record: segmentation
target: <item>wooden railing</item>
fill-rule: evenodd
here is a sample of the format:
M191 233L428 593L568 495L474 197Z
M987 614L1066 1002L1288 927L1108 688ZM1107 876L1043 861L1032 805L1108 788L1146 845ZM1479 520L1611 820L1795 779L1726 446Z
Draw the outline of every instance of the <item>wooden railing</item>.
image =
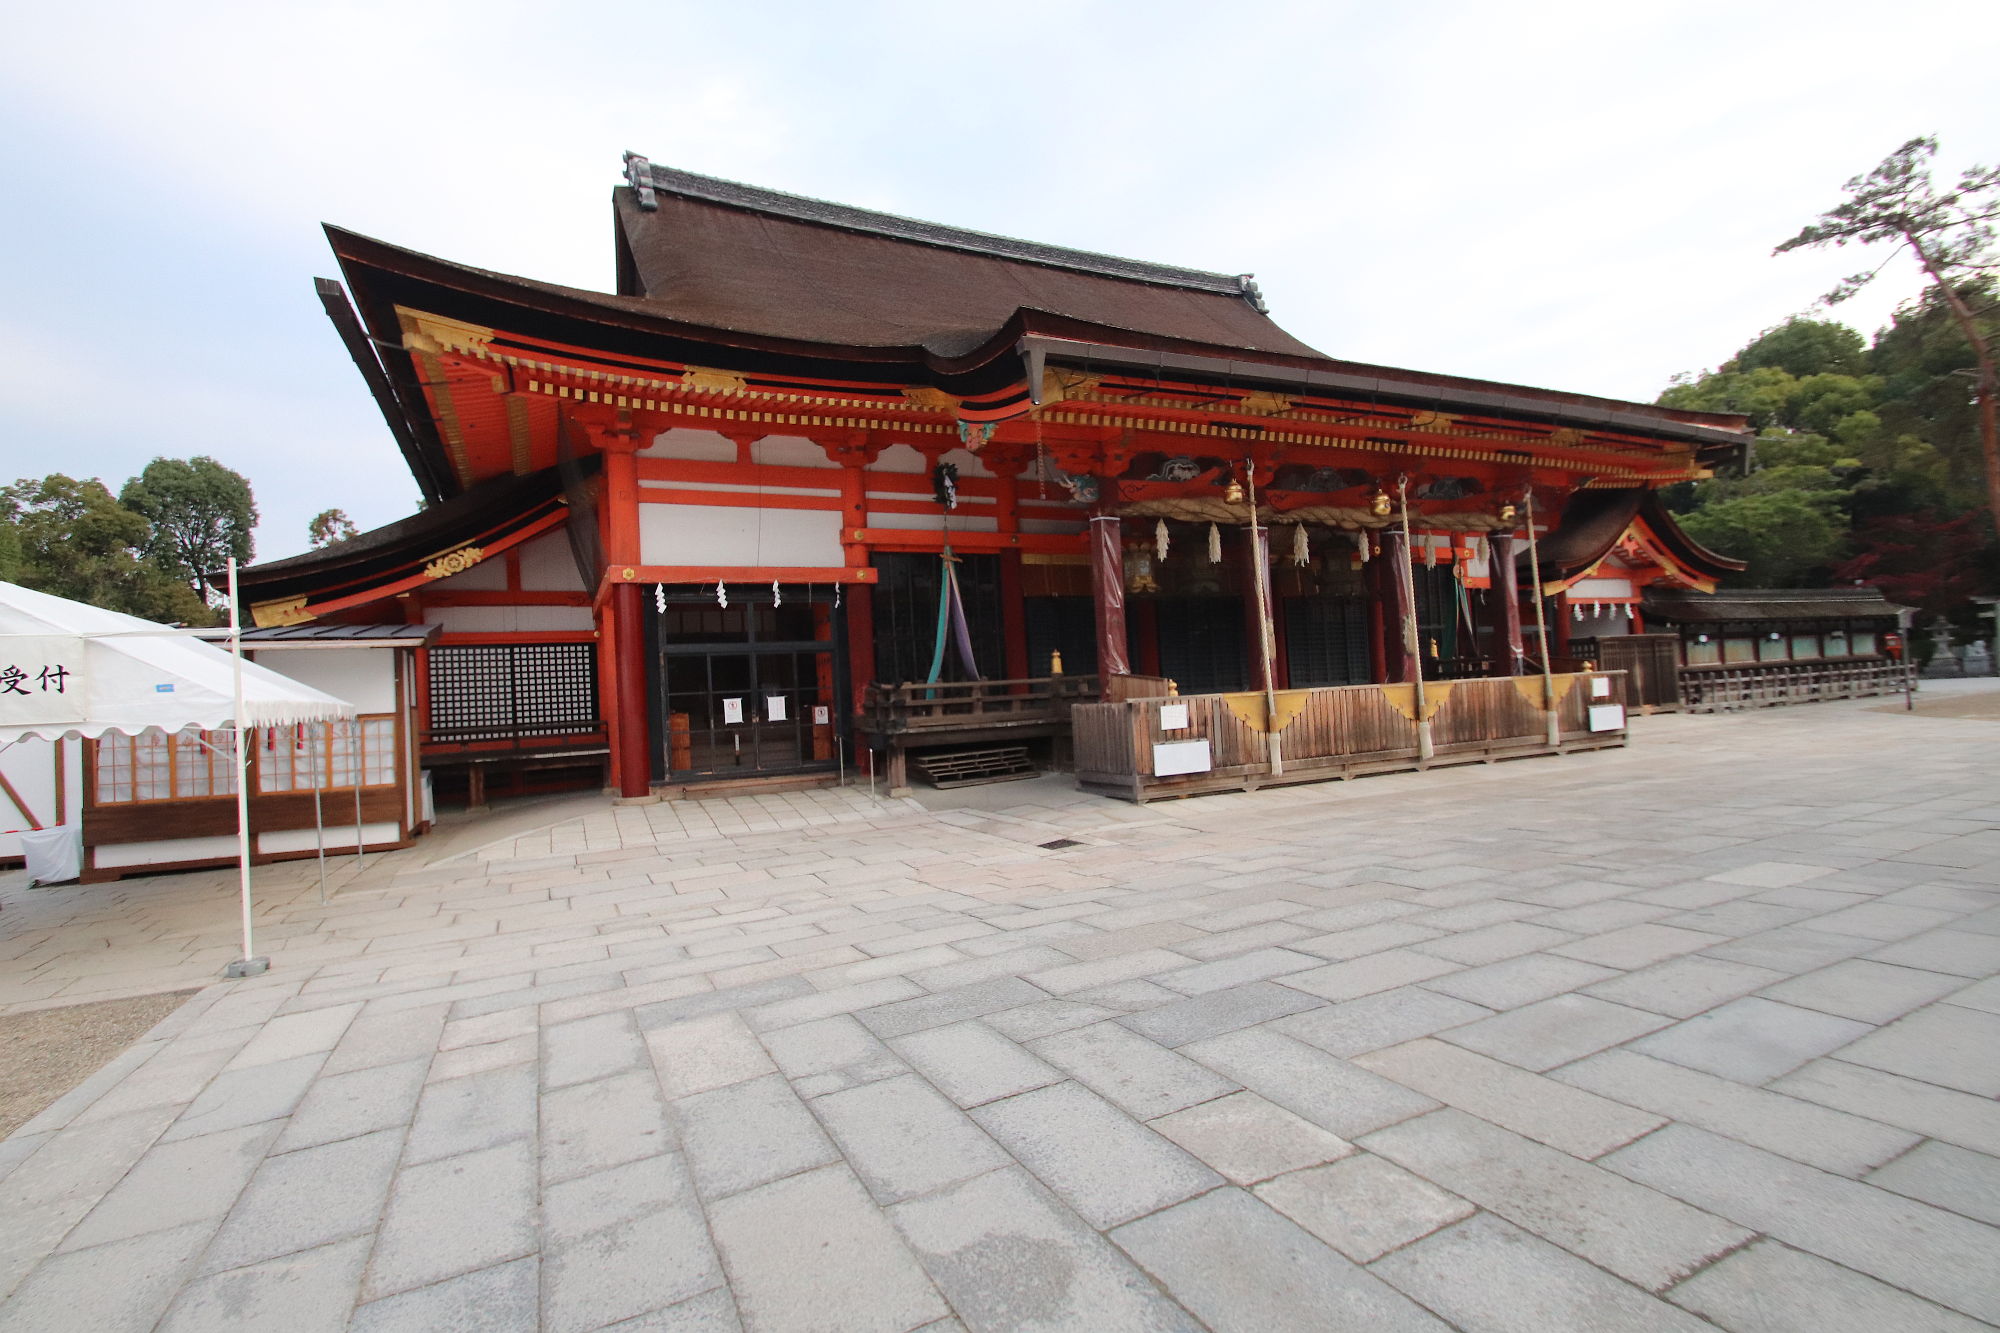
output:
M1104 677L1101 695L1103 701L1111 702L1142 698L1153 698L1176 695L1179 691L1176 682L1166 677L1127 674Z
M932 730L950 730L982 726L1030 725L1066 720L1074 703L1097 699L1100 685L1096 676L1059 676L1042 678L919 684L869 684L864 694L860 723L862 730L884 736Z
M1905 687L1907 665L1884 657L1849 661L1799 662L1685 667L1680 671L1679 686L1683 706L1691 711L1724 711L1841 698L1873 696L1901 692Z
M1278 692L1281 773L1271 765L1263 694L1201 695L1076 705L1070 712L1078 783L1134 800L1355 776L1368 773L1625 744L1622 708L1599 714L1593 731L1592 705L1621 699L1624 686L1615 673L1570 673L1555 678L1558 745L1550 747L1541 676L1499 677L1433 682L1425 687L1431 757L1423 759L1414 693L1409 685L1362 685ZM1200 758L1199 743L1207 743L1206 767L1174 773L1175 759ZM1186 726L1163 727L1163 719L1178 723L1184 707Z

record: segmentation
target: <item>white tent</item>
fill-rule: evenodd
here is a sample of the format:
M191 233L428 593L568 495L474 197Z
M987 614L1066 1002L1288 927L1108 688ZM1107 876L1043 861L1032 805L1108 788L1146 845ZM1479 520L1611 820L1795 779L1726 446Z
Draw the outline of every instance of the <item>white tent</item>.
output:
M200 640L196 634L0 582L0 749L24 739L97 738L111 732L234 730L244 956L231 970L240 975L262 970L252 957L245 730L355 717L354 705L243 659L239 653Z

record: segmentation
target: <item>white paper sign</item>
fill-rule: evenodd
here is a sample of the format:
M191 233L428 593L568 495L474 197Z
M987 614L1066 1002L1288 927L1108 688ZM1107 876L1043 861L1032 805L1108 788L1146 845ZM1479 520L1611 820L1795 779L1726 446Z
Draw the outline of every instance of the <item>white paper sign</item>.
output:
M0 636L0 725L63 724L83 721L88 693L84 676L85 642L80 636L50 635Z
M1189 707L1186 703L1160 705L1159 714L1159 726L1162 731L1169 731L1186 729L1190 726Z
M813 710L813 721L815 725L828 725L830 721L830 709L826 706L815 706Z
M738 697L724 697L723 702L723 720L726 725L741 724L744 720L743 698Z
M1590 705L1589 712L1589 731L1596 732L1618 730L1626 725L1625 708L1620 704Z
M1207 739L1156 743L1153 746L1154 776L1168 776L1208 772L1213 768L1210 743Z
M1593 677L1591 683L1591 697L1597 699L1609 698L1611 691L1611 682L1608 677Z
M766 721L776 722L787 720L787 697L781 694L765 696L765 703Z

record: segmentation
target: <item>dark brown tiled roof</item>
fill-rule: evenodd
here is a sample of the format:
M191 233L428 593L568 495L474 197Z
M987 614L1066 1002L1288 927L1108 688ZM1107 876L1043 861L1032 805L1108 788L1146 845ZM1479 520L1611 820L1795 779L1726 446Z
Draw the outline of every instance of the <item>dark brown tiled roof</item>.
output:
M962 356L988 343L1020 310L1039 311L1109 328L1217 347L1317 359L1323 355L1290 335L1257 308L1240 278L1037 244L868 211L653 166L651 209L627 186L615 191L622 295L646 297L669 319L763 336L860 347L921 347L938 356Z
M1708 550L1689 537L1659 499L1657 492L1638 489L1581 490L1572 496L1555 531L1539 543L1543 580L1571 577L1602 559L1636 519L1642 519L1671 554L1692 572L1712 579L1744 569L1746 562Z
M1672 623L1772 622L1894 617L1902 608L1886 599L1878 588L1868 586L1820 589L1727 589L1709 595L1656 587L1645 590L1642 609L1647 618Z

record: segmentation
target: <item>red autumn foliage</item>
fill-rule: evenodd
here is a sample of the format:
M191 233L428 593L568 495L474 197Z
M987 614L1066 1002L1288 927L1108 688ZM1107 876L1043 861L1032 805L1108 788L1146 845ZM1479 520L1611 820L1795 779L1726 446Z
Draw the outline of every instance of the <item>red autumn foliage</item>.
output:
M1983 511L1973 511L1951 519L1928 510L1905 514L1883 516L1867 520L1853 535L1854 556L1833 569L1836 580L1864 582L1878 587L1891 602L1918 608L1924 620L1962 610L1973 595L1989 591L1991 558L1990 520Z

